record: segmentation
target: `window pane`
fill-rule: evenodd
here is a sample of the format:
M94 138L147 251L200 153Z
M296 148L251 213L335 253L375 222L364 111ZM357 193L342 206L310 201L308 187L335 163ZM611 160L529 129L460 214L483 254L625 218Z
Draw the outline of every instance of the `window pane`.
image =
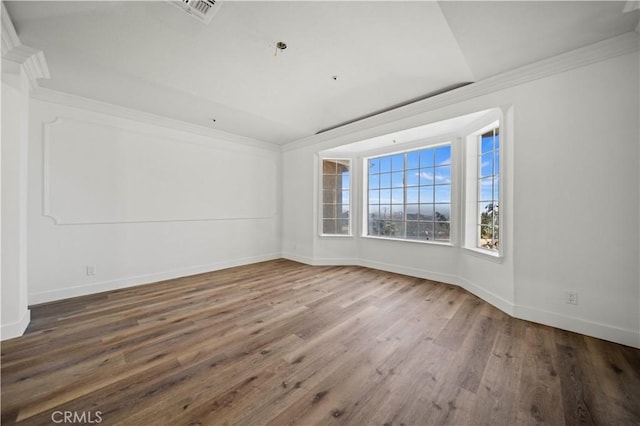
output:
M341 176L341 186L343 190L345 189L349 189L350 180L349 178L349 174L348 172L344 172Z
M349 191L342 191L341 193L337 193L341 195L341 198L338 199L338 204L344 204L348 205L350 200L349 193Z
M329 219L330 218L336 218L336 205L334 204L324 204L323 207L323 218Z
M327 190L331 190L336 188L336 183L337 179L336 175L329 175L325 174L324 176L323 174L323 189Z
M411 187L406 189L406 202L409 203L418 203L419 201L419 188L417 187Z
M328 204L335 204L336 202L336 191L332 190L323 190L323 203Z
M451 145L447 146L440 147L435 149L435 165L437 166L442 165L446 165L451 164Z
M484 177L493 175L493 161L494 155L492 151L490 153L482 155L480 158L480 177Z
M478 202L478 207L479 223L483 225L491 225L493 222L494 209L493 208L494 204L490 202Z
M481 248L493 249L497 249L497 239L495 234L494 236L494 231L492 227L488 226L480 226L479 244Z
M375 189L379 188L380 179L380 175L378 174L373 174L369 175L369 181L368 185L369 189Z
M420 223L418 222L407 222L406 225L406 237L409 239L425 239L422 235L420 231Z
M337 234L348 235L349 233L349 220L347 219L337 219L336 222L336 232Z
M373 204L375 205L369 205L368 208L368 215L369 219L378 219L379 217L379 205L377 204Z
M450 203L451 201L451 186L449 185L439 185L435 186L435 202L438 203Z
M350 207L348 203L345 203L341 205L341 207L340 212L339 210L340 216L338 217L345 218L349 218L349 215Z
M407 167L406 165L407 170L414 169L418 169L419 167L419 153L415 151L407 153Z
M434 199L434 191L433 186L423 186L425 187L420 187L420 203L433 203Z
M369 204L377 204L380 202L379 191L380 190L374 189L373 190L369 190L369 194L368 196L369 200Z
M494 154L494 166L495 174L499 174L499 166L500 156L499 151L495 151Z
M391 202L391 190L389 189L381 189L380 192L380 203L383 204L390 204Z
M399 188L397 189L393 189L392 192L392 198L391 202L395 204L400 204L404 203L404 190L403 188Z
M499 150L500 141L500 137L497 133L494 138L494 150Z
M380 188L391 188L391 174L389 173L384 173L380 175Z
M417 204L407 204L406 207L406 216L407 220L418 220L419 209L419 205Z
M451 209L450 204L436 204L435 207L435 214L434 212L435 221L443 222L448 221L450 221Z
M392 171L396 172L399 171L404 171L404 154L396 154L391 157L392 165Z
M432 167L434 164L434 151L433 149L430 149L426 150L420 151L420 167L423 168L428 167Z
M396 188L400 187L400 188L404 186L404 173L402 172L394 172L396 173L392 173L392 178L391 176L392 182L392 187Z
M420 170L420 185L433 185L434 181L434 170L433 168L429 168L423 169L425 168L421 169Z
M378 234L379 226L379 221L377 220L369 220L368 227L368 235L380 235Z
M393 205L391 206L392 210L392 214L391 216L392 220L404 220L404 209L405 211L404 205L400 204L401 205Z
M493 179L490 177L488 178L479 179L479 201L493 201Z
M423 221L432 221L434 217L434 205L432 204L420 204L419 209L419 219Z
M489 203L484 206L484 211L489 218L491 219L486 222L490 224L494 222L498 215L498 204L494 202L495 203Z
M438 184L446 184L451 183L451 167L449 166L446 166L442 167L437 167L434 169L434 173L435 183Z
M391 219L391 205L385 205L387 204L383 205L380 205L380 215L381 219Z
M395 222L393 222L389 220L381 220L383 221L379 221L379 230L378 228L379 235L383 236L387 236L391 237L396 235L396 233Z
M380 171L383 172L391 172L391 157L381 157L379 158L380 164Z
M420 171L418 170L410 170L412 171L407 171L406 176L406 185L409 186L415 186L419 185L420 181Z
M431 222L421 222L420 225L420 239L429 240L434 240L434 230L433 223Z
M336 161L332 160L323 160L322 165L322 173L325 174L336 174L337 172L337 165Z
M335 219L324 219L323 222L323 233L326 234L336 234L337 228Z
M483 154L489 152L493 150L493 137L491 136L483 136L481 139L481 154Z
M380 171L380 162L378 158L374 158L376 159L369 159L369 168L368 173L379 173Z
M450 224L448 223L436 223L435 226L435 238L436 240L445 241L449 241L450 239Z
M398 221L394 221L390 223L391 227L390 228L390 236L395 237L404 238L405 232L405 222Z

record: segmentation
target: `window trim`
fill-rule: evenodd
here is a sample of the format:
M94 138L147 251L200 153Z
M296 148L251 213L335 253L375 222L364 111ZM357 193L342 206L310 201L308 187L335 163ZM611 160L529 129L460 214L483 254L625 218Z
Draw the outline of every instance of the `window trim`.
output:
M504 152L505 142L504 133L505 122L502 110L483 118L479 121L468 127L462 135L463 167L462 197L463 219L461 245L469 254L494 260L501 262L504 257L505 247L505 215L504 211L505 201L504 195L505 191L504 184L505 169L504 164ZM478 246L478 225L477 221L478 209L478 182L479 178L478 165L478 142L481 135L497 127L500 131L499 156L499 165L498 183L499 187L498 200L500 207L500 231L498 251L483 248Z
M321 238L354 238L353 228L354 230L353 221L354 217L353 212L354 202L354 177L353 168L354 162L351 157L323 156L319 156L317 177L318 176L318 210L318 230L317 235ZM323 180L323 162L328 160L329 161L345 161L349 163L349 216L348 221L349 229L347 234L328 234L323 232L324 228L324 208L323 189L324 191Z
M408 239L389 237L373 235L361 235L362 238L379 240L390 241L404 242L412 243L433 245L449 247L456 247L451 241L435 240L428 240Z
M433 138L417 140L411 143L403 144L401 149L397 146L386 147L365 153L357 159L363 170L360 174L362 192L360 213L361 221L361 230L360 237L371 239L418 243L451 247L456 246L458 231L457 232L458 222L458 190L459 184L456 183L458 172L456 168L460 167L456 164L457 143L458 137L450 132ZM368 210L369 185L368 161L372 159L408 153L422 150L433 149L449 145L451 152L451 181L450 185L451 193L450 201L449 234L449 240L424 240L381 236L368 234L369 223ZM403 171L406 179L406 163ZM402 186L405 193L407 188L406 184ZM404 222L406 223L406 209ZM406 206L406 199L404 205Z

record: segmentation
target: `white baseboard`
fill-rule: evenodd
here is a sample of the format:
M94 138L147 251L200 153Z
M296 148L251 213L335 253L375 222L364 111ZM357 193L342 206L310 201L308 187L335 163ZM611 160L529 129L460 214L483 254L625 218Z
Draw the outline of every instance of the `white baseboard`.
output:
M514 305L514 317L550 326L557 328L582 334L625 345L636 348L640 348L640 333L634 330L624 329L584 319L546 311L536 308L519 305Z
M280 253L273 253L258 256L234 259L202 265L193 266L165 271L157 273L147 274L100 282L68 287L51 291L33 293L29 294L29 304L32 305L75 297L151 283L164 280L177 278L255 263L282 258Z
M461 287L509 315L514 317L514 304L511 302L485 289L462 277L457 276L458 281L457 285Z
M400 265L386 263L368 260L366 259L358 259L356 264L360 266L371 268L404 275L421 278L444 283L448 284L459 285L458 277L453 275L439 273L422 269L408 267Z
M546 325L633 347L640 348L640 333L633 330L624 329L579 318L546 311L530 307L515 304L489 291L467 279L456 275L444 274L406 266L373 261L365 259L340 259L335 263L330 263L335 259L316 259L289 253L283 253L284 258L311 265L356 265L440 282L458 286L468 291L512 317Z
M5 340L17 337L22 336L26 330L30 322L30 311L28 308L23 315L21 319L15 322L7 324L3 324L0 328L0 340L4 341Z
M305 264L310 265L316 266L314 262L315 262L313 258L292 253L284 252L281 255L282 258L285 259Z

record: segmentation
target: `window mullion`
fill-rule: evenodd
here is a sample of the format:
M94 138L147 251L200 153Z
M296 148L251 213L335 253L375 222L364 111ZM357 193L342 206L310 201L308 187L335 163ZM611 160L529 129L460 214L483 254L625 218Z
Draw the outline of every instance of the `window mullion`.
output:
M403 236L406 240L407 236L407 180L406 176L407 172L407 153L404 153L403 158L403 220L404 222L403 227L404 229Z

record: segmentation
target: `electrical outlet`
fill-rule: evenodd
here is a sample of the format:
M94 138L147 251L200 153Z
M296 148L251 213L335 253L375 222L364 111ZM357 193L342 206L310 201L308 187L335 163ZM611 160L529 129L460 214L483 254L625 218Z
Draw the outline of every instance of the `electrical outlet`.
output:
M92 276L96 275L96 269L95 265L87 265L86 268L86 275L88 276Z
M565 302L568 304L578 305L578 292L576 291L567 291L565 294Z

